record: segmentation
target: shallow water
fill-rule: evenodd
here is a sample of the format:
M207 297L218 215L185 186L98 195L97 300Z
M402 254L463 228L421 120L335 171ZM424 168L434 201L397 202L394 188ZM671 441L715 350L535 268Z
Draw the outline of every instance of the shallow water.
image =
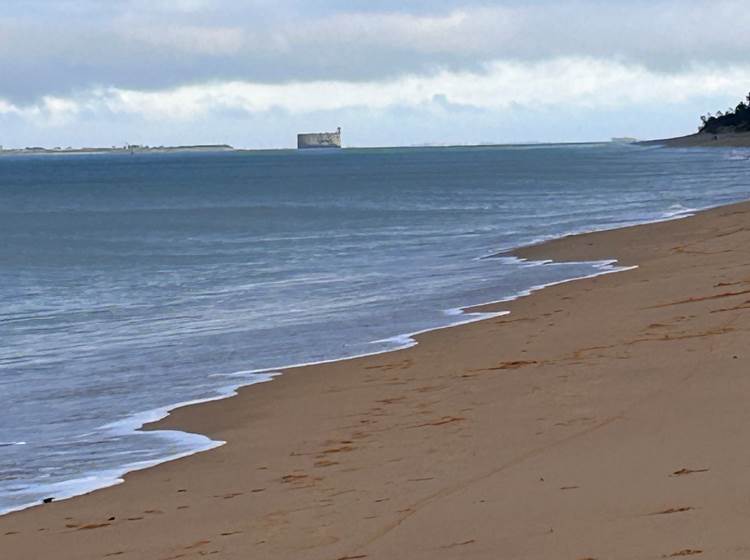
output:
M610 145L345 150L321 153L287 151L242 153L0 157L0 512L20 508L48 496L63 497L113 482L124 471L217 445L203 436L169 432L134 432L144 421L162 416L170 404L228 395L235 386L269 379L255 371L385 350L407 342L399 335L467 320L456 308L511 297L531 287L603 271L601 263L537 264L504 257L484 258L506 249L573 232L607 228L679 216L695 209L746 199L750 190L748 153L740 150L673 150Z

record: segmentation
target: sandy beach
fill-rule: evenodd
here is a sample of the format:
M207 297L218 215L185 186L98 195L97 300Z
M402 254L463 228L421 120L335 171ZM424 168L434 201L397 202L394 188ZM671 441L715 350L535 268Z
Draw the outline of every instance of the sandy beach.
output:
M656 145L677 148L708 147L750 147L750 132L722 132L717 134L703 133L699 133L678 137L638 142L638 144L645 145Z
M750 557L748 474L750 466L748 332L750 328L750 202L706 211L687 219L570 237L517 251L522 258L566 260L615 259L636 269L550 287L513 302L491 307L511 314L418 336L418 346L387 354L289 370L272 382L249 387L233 398L180 409L152 428L197 431L228 443L218 449L127 475L123 484L69 500L43 505L0 518L0 559L168 559L209 557L227 559L563 559L578 560L683 558L726 559Z

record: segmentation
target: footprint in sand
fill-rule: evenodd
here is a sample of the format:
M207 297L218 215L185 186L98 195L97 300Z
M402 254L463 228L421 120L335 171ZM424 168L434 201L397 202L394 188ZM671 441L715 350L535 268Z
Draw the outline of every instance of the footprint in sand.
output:
M463 417L445 416L440 419L430 422L413 426L419 428L423 427L436 426L440 426L462 421L467 420Z
M456 542L446 545L441 546L440 548L443 549L449 549L468 545L472 544L476 542L475 539L472 539L460 542Z
M702 554L704 551L697 549L685 549L672 553L668 555L663 555L662 558L671 558L684 557Z
M290 483L308 478L308 475L304 474L287 474L289 475L285 475L280 479L284 483Z
M344 453L354 451L355 447L351 445L343 445L339 447L325 449L321 451L318 456L319 458L325 454Z
M93 524L88 524L80 526L77 530L88 530L97 529L99 528L111 526L111 524L109 523L91 523Z
M184 547L185 550L190 550L204 546L211 543L211 541L209 540L201 540L193 543L189 545Z
M686 507L670 508L660 511L652 513L648 515L663 515L687 512L695 509L692 507L688 506Z
M683 468L674 472L669 476L676 477L698 473L704 473L710 470L709 468L693 469Z

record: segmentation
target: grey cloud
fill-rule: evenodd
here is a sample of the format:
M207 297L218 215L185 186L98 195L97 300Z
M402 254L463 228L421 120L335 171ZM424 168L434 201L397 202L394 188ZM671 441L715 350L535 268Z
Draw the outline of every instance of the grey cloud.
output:
M481 71L484 63L494 60L541 60L564 56L612 58L668 72L694 64L729 64L745 62L750 44L750 13L744 2L733 0L668 0L613 2L586 0L567 2L487 2L468 5L455 1L421 2L374 1L354 11L351 2L291 2L207 0L128 0L108 3L90 0L35 0L5 11L0 20L0 97L23 104L44 95L61 95L96 86L144 89L155 89L209 81L241 80L271 83L330 79L355 81L384 79L411 73L429 74L441 69Z

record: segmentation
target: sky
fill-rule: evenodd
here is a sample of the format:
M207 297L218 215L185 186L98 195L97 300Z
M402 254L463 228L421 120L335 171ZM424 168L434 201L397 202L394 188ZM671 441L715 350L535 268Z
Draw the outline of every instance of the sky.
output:
M700 115L736 105L750 89L750 11L745 0L509 0L492 2L357 0L3 0L0 15L0 145L7 147L40 146L108 146L129 143L159 145L222 143L251 148L293 147L297 132L332 130L341 125L345 146L364 146L606 140L614 136L658 138L695 132Z

